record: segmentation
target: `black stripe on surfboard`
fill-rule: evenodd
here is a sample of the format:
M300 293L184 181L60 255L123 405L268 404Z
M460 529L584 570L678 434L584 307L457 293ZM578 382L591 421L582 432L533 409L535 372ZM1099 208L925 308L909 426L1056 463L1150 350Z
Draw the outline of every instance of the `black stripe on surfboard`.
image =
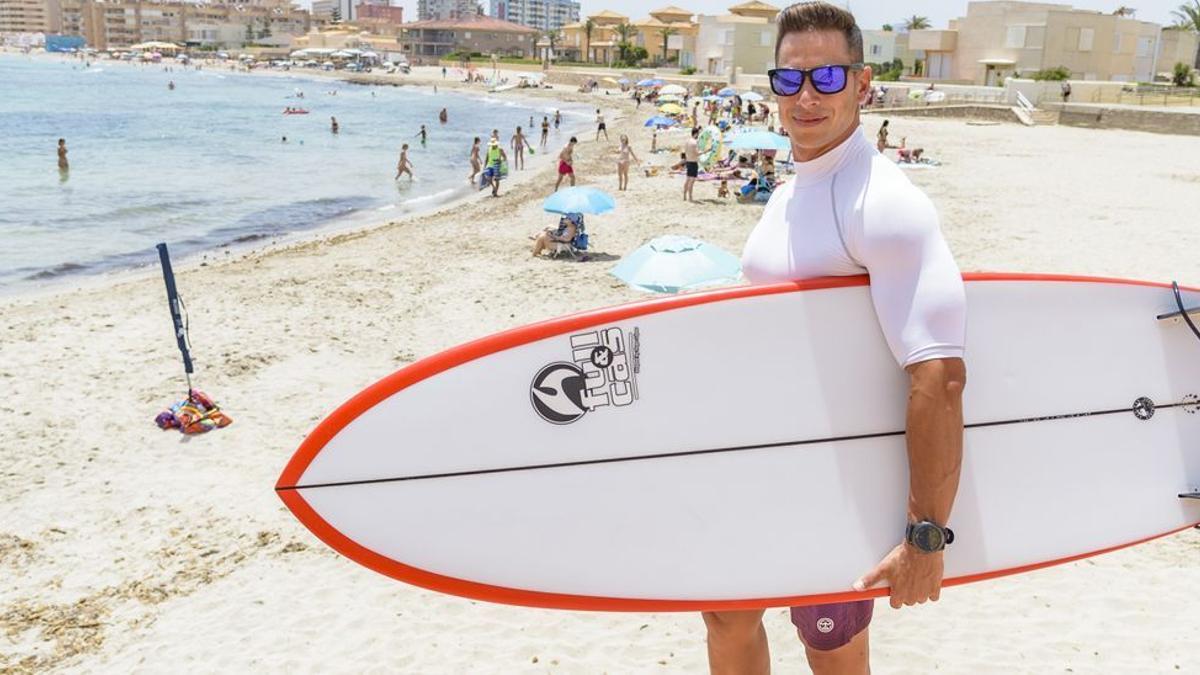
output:
M382 478L276 487L277 491L338 487L473 476L537 470L686 457L793 446L904 436L904 431L864 434L704 449L683 451L537 464ZM973 429L1117 414L1133 414L1131 407L1117 409L1071 413L969 424L964 425L964 429ZM1154 406L1154 411L1189 405L1196 403L1179 402Z

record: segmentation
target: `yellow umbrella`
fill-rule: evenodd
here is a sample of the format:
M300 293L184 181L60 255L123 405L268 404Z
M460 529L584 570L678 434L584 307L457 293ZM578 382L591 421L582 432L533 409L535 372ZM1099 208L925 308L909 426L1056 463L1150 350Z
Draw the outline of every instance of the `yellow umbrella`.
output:
M606 78L602 78L602 81L613 84L619 84L619 83L616 79L609 77L604 77Z
M659 107L659 110L664 113L670 115L679 115L684 113L684 108L677 104L673 103L667 103Z

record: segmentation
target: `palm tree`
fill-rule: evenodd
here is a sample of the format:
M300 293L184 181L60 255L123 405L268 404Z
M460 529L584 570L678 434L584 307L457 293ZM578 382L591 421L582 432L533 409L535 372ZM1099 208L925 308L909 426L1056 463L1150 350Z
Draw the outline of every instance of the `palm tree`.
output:
M883 24L882 27L882 31L887 32L893 32L893 25L891 24Z
M1200 0L1191 0L1190 4L1186 3L1179 6L1178 10L1173 11L1172 14L1175 19L1175 27L1186 29L1195 32L1200 32Z
M549 48L545 59L542 60L551 61L554 59L554 53L555 47L561 36L557 29L544 31L543 37L547 40Z
M910 31L915 30L927 29L932 26L927 17L916 15L913 16L906 18L903 22L905 29Z
M662 58L664 64L668 60L667 56L668 48L668 39L670 36L678 33L677 29L669 27L665 27L659 30L659 32L663 39Z
M618 44L618 48L620 55L620 60L625 61L627 56L628 49L630 45L630 37L636 33L638 29L627 23L623 23L614 27L614 31L621 36L621 40Z
M1112 12L1113 16L1122 17L1127 17L1132 18L1135 16L1137 9L1128 7L1122 5Z
M590 49L590 44L593 33L596 27L594 20L589 18L584 22L583 26L585 37L585 62L590 62L592 61Z

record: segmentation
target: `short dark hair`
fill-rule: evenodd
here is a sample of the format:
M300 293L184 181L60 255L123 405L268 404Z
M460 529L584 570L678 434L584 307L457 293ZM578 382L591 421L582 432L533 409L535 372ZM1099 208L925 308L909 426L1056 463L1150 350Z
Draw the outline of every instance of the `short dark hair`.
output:
M698 137L701 131L699 127L693 127L691 131L691 136L694 138Z
M577 143L577 141L576 137L572 136L569 141L571 143Z
M831 30L840 32L845 36L851 58L855 62L862 62L864 57L862 34L853 15L847 10L829 3L820 1L806 1L793 4L784 9L777 17L777 37L775 49L775 57L778 61L778 51L783 39L787 34L797 32Z

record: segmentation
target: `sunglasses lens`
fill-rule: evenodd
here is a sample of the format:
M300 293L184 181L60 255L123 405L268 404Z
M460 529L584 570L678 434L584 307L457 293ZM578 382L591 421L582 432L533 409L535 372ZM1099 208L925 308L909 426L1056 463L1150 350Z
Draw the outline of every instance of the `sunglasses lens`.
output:
M826 66L813 70L812 75L813 85L818 92L825 94L832 94L840 92L845 88L847 79L847 73L845 68L836 66Z
M771 80L771 88L776 95L785 96L790 96L796 94L800 89L803 83L803 73L798 71L788 70L777 70L772 73Z

